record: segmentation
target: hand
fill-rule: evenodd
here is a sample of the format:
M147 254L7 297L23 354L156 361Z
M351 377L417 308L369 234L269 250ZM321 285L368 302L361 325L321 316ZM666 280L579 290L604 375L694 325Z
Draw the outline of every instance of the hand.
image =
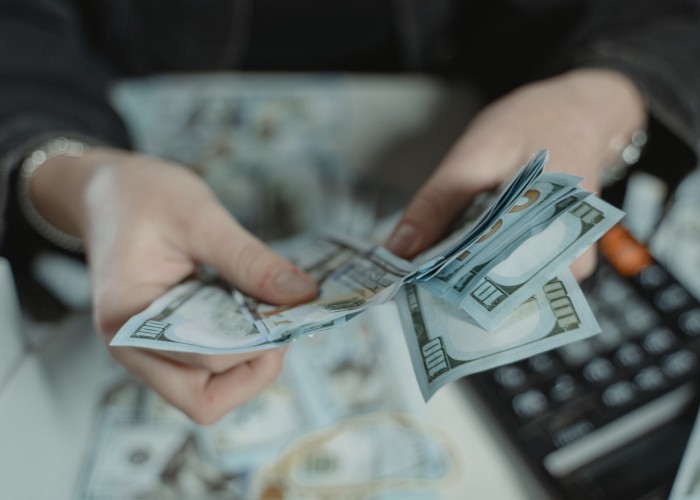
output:
M267 302L279 304L297 303L315 297L316 285L309 276L271 251L246 231L226 212L206 185L190 171L176 165L124 151L96 149L79 158L59 156L53 158L31 178L30 189L38 211L59 228L84 240L92 278L95 322L107 345L122 324L174 285L193 273L198 264L208 264L243 291ZM158 352L132 348L108 348L111 355L133 373L150 385L163 397L199 423L211 423L257 394L277 376L282 366L283 351L220 356Z
M387 243L387 249L402 257L411 258L438 241L451 223L477 193L497 186L540 149L550 149L550 160L546 169L583 176L583 188L596 192L599 188L599 178L602 168L610 164L635 131L643 126L646 116L645 104L636 87L623 75L608 70L582 69L522 87L496 101L479 113L427 182L414 197ZM595 251L588 251L571 266L578 279L590 274L595 266Z

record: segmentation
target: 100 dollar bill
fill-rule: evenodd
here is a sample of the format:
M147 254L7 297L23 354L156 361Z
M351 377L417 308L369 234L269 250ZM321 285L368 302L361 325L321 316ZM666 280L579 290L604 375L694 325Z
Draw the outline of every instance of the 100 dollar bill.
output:
M622 218L624 213L592 195L575 203L541 231L536 228L504 258L496 256L491 262L484 263L482 269L489 270L472 281L467 289L449 294L445 298L452 303L459 301L459 307L466 312L479 324L488 330L496 328L516 307L530 296L532 292L574 260ZM459 289L459 282L454 288Z
M436 298L425 290L412 284L405 286L396 297L404 333L419 386L427 401L438 389L446 384L471 374L514 362L592 335L600 331L594 316L573 276L566 271L557 277L547 282L535 295L515 309L500 327L491 332L482 329L462 311Z
M233 354L279 347L289 343L300 335L311 333L315 330L333 327L334 323L301 328L278 342L268 341L242 313L227 286L221 283L192 280L175 287L152 303L147 309L129 319L112 340L110 345L138 347L167 351L190 352L205 354Z

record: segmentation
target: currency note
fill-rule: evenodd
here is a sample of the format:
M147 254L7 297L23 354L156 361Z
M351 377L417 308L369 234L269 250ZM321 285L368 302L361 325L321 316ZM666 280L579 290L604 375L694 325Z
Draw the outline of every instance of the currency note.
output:
M235 294L236 299L247 317L252 321L266 340L273 342L287 338L301 327L307 328L346 320L369 308L383 303L391 299L406 277L415 268L410 263L393 255L382 247L350 241L338 235L326 234L308 238L284 255L315 279L319 287L318 299L294 307L265 304L240 293Z
M457 223L457 228L437 244L421 253L414 261L419 267L414 271L412 278L426 280L440 272L453 261L463 254L468 247L488 232L495 222L512 208L530 187L541 175L549 155L546 150L541 150L527 163L521 167L515 176L493 193L486 193L486 197L479 197L477 205L484 207L479 212Z
M463 253L462 249L480 238L506 212L514 210L516 214L519 210L515 205L541 175L547 158L546 151L540 151L532 160L522 167L518 173L500 192L500 196L480 215L411 263L398 258L380 246L366 244L350 240L339 235L328 234L302 243L286 253L286 257L308 273L319 283L320 292L317 300L291 308L263 304L238 292L235 297L244 312L268 341L278 341L289 336L291 332L303 325L307 326L332 323L337 320L346 320L370 307L381 304L392 298L402 283L431 274L431 269L439 270ZM554 177L558 185L549 189L554 191L575 186L580 179L560 174ZM537 196L525 196L525 205L531 197L536 202Z
M447 301L454 303L461 299L458 306L466 312L480 325L488 330L493 329L505 319L515 307L529 297L532 292L570 263L622 218L623 212L594 196L590 196L573 205L541 230L537 227L503 259L495 257L497 264L485 263L482 268L488 268L488 272L470 282L468 288L459 281L453 288L455 293L445 295Z
M427 291L414 284L407 284L396 297L404 333L419 386L427 401L439 388L462 377L498 366L514 362L592 335L599 332L599 327L576 281L567 270L557 277L545 283L537 293L517 307L496 330L489 332L478 326L466 313L436 298Z
M562 214L571 204L589 195L589 193L577 187L580 178L561 174L543 174L542 178L524 193L518 203L495 221L490 230L484 234L457 258L429 280L420 280L422 285L438 297L450 296L447 300L454 305L459 306L469 285L475 278L489 269L488 265L506 257L509 250L517 247L534 227L543 229Z
M280 253L313 277L319 285L319 297L307 303L290 306L281 306L262 303L224 283L194 280L176 287L126 323L113 339L112 344L208 354L236 353L277 347L318 331L338 327L370 308L387 302L406 284L432 276L443 286L449 285L448 293L432 291L466 310L471 320L491 330L521 304L530 299L559 268L563 267L621 216L620 212L576 186L580 179L562 174L541 175L547 152L540 152L520 172L481 215L472 216L463 228L447 238L449 245L438 244L439 257L429 258L430 266L422 259L411 262L400 259L378 245L356 241L334 233L315 233L292 239ZM471 245L477 250L476 268L468 259L459 262ZM459 269L458 278L439 279L456 265Z
M143 347L167 351L194 352L205 354L219 354L236 353L275 347L281 345L267 341L254 326L244 317L226 285L192 280L175 287L152 303L147 309L129 319L113 338L111 346L122 346Z
M402 499L423 500L443 497L444 490L456 480L459 467L455 448L447 436L438 429L408 415L397 413L375 413L352 417L312 434L296 442L281 454L277 460L254 477L253 498L303 499L308 498L335 498L339 497L384 500Z
M317 427L314 407L300 396L300 391L304 383L315 382L299 380L287 367L288 359L282 374L260 394L243 405L231 411L216 424L200 428L198 436L205 454L218 469L228 474L244 473L260 466L281 452L290 442ZM315 373L314 376L323 377L323 373Z
M166 403L152 391L132 379L123 379L107 390L101 407L94 436L90 441L90 450L73 498L80 500L132 499L166 499L205 498L209 500L222 500L242 497L239 486L231 477L207 461L197 439L198 428L181 412Z
M143 497L157 489L161 481L161 474L177 451L182 447L188 435L187 429L176 426L150 425L132 425L122 422L105 423L104 432L101 436L95 462L81 498L85 499L112 498L132 498Z
M396 330L400 320L393 303L373 308L353 321L341 326L331 334L302 337L286 355L284 368L279 378L252 400L231 412L214 425L201 428L199 434L200 441L206 454L217 467L229 474L238 474L261 466L278 456L295 440L306 434L335 424L354 415L379 412L395 412L408 413L417 417L425 417L425 406L412 378L412 370L403 341Z

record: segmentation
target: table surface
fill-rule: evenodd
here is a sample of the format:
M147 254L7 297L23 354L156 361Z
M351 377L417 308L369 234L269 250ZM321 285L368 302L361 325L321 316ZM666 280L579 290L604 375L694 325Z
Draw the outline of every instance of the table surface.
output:
M26 348L16 356L13 368L0 383L0 497L10 499L53 500L70 499L74 494L75 482L84 462L93 427L96 408L105 389L122 372L110 360L93 328L88 314L82 313L50 326L27 323L25 328L43 330L37 333L47 339L40 348ZM347 79L346 89L351 103L352 119L348 137L353 163L375 170L375 175L395 181L402 192L411 193L437 163L477 107L470 93L461 88L421 77L390 78L378 77L357 77ZM512 449L476 396L462 387L450 386L440 390L426 406L430 421L449 434L459 451L463 471L455 498L502 499L541 499L546 497L516 458ZM17 338L0 338L0 353Z

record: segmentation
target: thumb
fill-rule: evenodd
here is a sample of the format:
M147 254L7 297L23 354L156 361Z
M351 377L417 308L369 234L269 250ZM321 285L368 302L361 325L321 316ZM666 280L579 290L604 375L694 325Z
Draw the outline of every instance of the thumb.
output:
M463 211L477 191L465 186L464 180L454 182L438 172L418 192L410 202L402 217L386 243L386 248L397 256L408 259L412 258L441 239L454 219Z
M192 257L198 261L212 266L226 279L244 292L262 301L277 304L299 303L314 298L317 291L317 286L313 279L303 271L274 252L235 221L224 208L217 203L212 203L206 211L206 216L195 217L187 232Z

